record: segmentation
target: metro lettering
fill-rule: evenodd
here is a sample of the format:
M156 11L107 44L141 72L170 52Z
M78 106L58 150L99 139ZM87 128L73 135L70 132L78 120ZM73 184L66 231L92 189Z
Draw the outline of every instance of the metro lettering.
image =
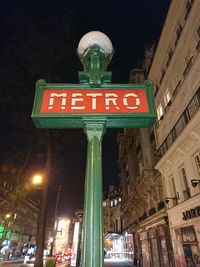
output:
M102 96L102 93L87 93L86 96L92 96L92 110L96 110L97 104L96 97L98 96Z
M46 89L43 96L41 108L41 112L48 112L55 113L53 112L66 113L79 113L81 110L81 113L125 113L138 112L136 113L145 112L149 112L147 99L145 91L140 89L136 90L102 89L87 89L83 90L73 89L74 90L62 89L62 91L56 88L53 92L49 89Z
M76 110L81 110L85 109L85 106L76 106L76 103L79 102L83 102L82 94L80 93L72 93L71 108L71 109ZM80 96L82 98L76 98Z

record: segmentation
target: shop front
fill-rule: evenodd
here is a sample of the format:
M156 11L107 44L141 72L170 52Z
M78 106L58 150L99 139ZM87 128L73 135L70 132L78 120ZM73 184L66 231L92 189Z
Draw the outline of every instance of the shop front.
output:
M139 253L140 266L145 267L170 267L174 266L173 263L173 256L170 236L168 223L166 215L167 214L161 213L147 219L139 225L138 229Z
M105 243L105 257L108 259L123 259L124 257L124 238L122 234L121 233L113 232L109 232L105 238L104 245Z
M193 197L168 210L169 218L171 227L170 228L175 259L177 267L193 267L200 266L200 204L199 200L200 194Z

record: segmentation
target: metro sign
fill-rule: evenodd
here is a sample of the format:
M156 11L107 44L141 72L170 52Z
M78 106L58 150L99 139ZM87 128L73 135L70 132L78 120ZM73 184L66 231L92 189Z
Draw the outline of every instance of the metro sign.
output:
M109 85L103 85L102 88L90 88L87 86L82 85L58 84L50 84L38 82L36 88L36 94L32 117L37 127L64 128L76 128L83 127L85 120L92 120L96 121L101 120L105 120L107 127L151 127L155 119L155 111L152 90L152 82L146 82L145 84Z
M52 90L47 88L44 91L40 112L43 113L47 112L60 113L84 113L88 114L101 113L118 113L141 112L149 112L146 94L145 90L119 90L115 89L113 90L97 89L75 90L64 89L62 90Z

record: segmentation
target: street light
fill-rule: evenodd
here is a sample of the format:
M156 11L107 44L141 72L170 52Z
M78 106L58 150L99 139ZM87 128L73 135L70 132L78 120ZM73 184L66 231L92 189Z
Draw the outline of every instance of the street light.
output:
M43 182L43 176L41 174L37 174L33 176L32 180L32 184L35 186L40 186Z
M8 219L11 217L11 214L9 213L5 215L5 218Z
M47 196L48 188L47 181L44 182L44 175L40 174L35 174L32 178L32 185L36 187L37 189L41 189L40 199L39 206L39 210L37 224L37 228L36 247L36 251L34 267L42 267L43 265L43 257L45 238L46 218L47 200Z
M88 141L87 150L88 152L85 182L84 220L83 227L83 241L82 264L83 267L92 267L96 266L101 267L103 266L103 233L102 229L103 225L102 188L102 170L101 147L103 135L105 131L105 118L103 117L100 121L94 118L84 121L84 128ZM104 33L97 31L92 31L83 36L80 41L78 47L78 54L84 68L84 72L79 72L79 79L81 84L88 84L92 88L99 88L103 84L107 84L111 83L111 72L106 72L107 66L111 60L113 53L113 47L111 41Z
M191 182L192 186L195 187L199 184L200 184L200 179L192 179Z
M169 200L174 200L178 201L179 197L178 191L177 194L175 197L165 197L165 202L168 203L169 203Z

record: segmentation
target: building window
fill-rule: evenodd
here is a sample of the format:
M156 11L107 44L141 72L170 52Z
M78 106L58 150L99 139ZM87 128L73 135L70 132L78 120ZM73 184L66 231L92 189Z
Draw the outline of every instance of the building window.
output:
M142 175L143 171L143 164L141 160L139 163L139 171L140 177Z
M159 121L162 119L163 119L163 109L161 104L160 104L157 109L158 122Z
M175 98L181 87L181 80L179 80L173 92L173 98Z
M200 174L200 154L199 154L195 156L195 161L197 168L199 176Z
M200 39L200 25L197 30L198 39Z
M150 137L151 144L155 142L155 136L153 131L152 130Z
M176 188L175 184L174 177L171 177L171 183L172 193L172 197L175 197L177 193L176 192Z
M171 103L171 94L169 90L170 89L167 89L164 95L164 100L165 106L169 106Z
M164 68L161 72L160 84L161 84L163 79L165 75L165 70Z
M110 201L110 207L112 208L114 203L112 202L114 201Z
M198 41L196 48L199 53L200 49L200 25L197 29L197 39L198 37L197 41Z
M168 54L168 59L166 65L168 67L173 55L173 51L172 48L170 48Z
M190 54L185 58L186 64L186 65L185 69L183 73L184 79L186 77L190 70L193 64L193 56L190 55Z
M176 29L176 34L175 47L177 45L181 35L183 29L181 25L182 24L179 24L177 30Z
M192 6L194 2L194 0L188 0L185 7L186 7L185 21L187 19L192 8Z
M186 172L184 167L181 168L181 173L183 180L184 185L184 189L183 193L184 199L186 199L190 198L191 194L190 196L190 190L188 184Z
M157 94L159 89L158 85L155 84L154 87L154 96L155 98Z

